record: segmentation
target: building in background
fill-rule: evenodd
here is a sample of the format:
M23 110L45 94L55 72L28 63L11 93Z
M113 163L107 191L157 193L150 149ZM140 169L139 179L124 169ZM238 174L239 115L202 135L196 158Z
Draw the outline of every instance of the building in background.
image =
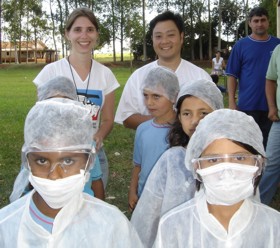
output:
M2 51L1 53L2 63L28 62L43 63L50 63L57 60L56 52L52 49L48 49L48 47L41 41L37 41L37 45L36 47L35 41L22 41L20 51L19 48L19 43L7 42L2 42ZM20 62L19 60L20 57Z

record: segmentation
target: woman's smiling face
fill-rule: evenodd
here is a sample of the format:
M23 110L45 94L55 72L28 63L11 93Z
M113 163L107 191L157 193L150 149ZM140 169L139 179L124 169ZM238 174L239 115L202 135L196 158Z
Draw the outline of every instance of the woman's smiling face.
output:
M98 32L96 28L92 22L86 17L81 16L76 19L72 26L70 30L66 32L66 36L70 42L71 44L71 50L72 52L83 53L90 53L92 50L96 45L98 37Z

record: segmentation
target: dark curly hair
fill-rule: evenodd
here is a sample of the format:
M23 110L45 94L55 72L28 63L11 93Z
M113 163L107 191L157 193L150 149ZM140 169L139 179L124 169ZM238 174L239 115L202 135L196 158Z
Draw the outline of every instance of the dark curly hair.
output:
M176 116L176 118L169 132L167 137L168 137L170 147L179 146L181 146L186 147L189 141L189 137L184 131L182 127L182 125L179 119L180 112L181 106L184 100L188 97L190 97L190 95L182 95L177 102L176 107L177 111Z

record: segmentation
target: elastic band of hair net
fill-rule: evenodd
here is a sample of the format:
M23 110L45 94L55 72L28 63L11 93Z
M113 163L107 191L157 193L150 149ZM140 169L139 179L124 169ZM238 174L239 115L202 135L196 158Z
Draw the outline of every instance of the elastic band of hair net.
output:
M25 144L21 152L25 153L31 150L45 151L58 150L91 150L92 144L93 131L90 111L78 102L66 99L62 102L50 99L49 100L37 102L35 106L30 110L25 120L24 135Z
M159 66L150 70L146 77L142 86L142 91L146 90L164 96L172 102L175 103L179 90L179 82L177 76L173 71L168 68L160 66Z
M28 185L29 181L29 176L30 172L27 168L27 163L25 155L22 152L21 157L22 162L21 167L21 169L18 175L17 176L13 186L13 190L9 198L10 202L12 202L20 198L24 191Z
M188 144L186 153L185 162L186 168L193 171L195 178L196 176L191 165L191 160L199 158L203 152L213 141L224 138L246 144L252 147L264 157L265 157L265 152L263 144L263 138L261 130L252 117L242 112L236 110L224 109L220 109L213 112L209 114L203 119L199 123L197 127Z
M55 97L61 97L68 98L72 100L77 100L77 93L76 88L72 81L69 79L65 77L62 76L58 76L54 78L45 83L39 84L37 88L38 97L38 101L40 101Z
M196 97L200 99L209 105L213 110L220 109L224 107L223 98L223 96L221 92L216 85L216 84L211 81L204 79L199 79L201 80L193 81L182 86L179 92L175 106L177 106L177 104L179 100L182 96L188 95Z

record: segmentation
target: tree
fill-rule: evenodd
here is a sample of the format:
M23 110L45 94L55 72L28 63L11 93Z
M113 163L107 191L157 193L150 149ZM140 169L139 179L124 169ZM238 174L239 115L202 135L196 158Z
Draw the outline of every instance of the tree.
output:
M208 19L209 27L208 25L209 31L208 47L208 58L211 58L212 56L212 34L211 30L212 32L212 27L211 22L212 24L211 13L211 7L210 2L212 1L208 0Z
M26 20L25 27L27 28L23 29L23 31L26 35L27 49L27 58L26 62L28 62L28 43L32 35L34 39L35 43L35 53L37 54L37 41L38 35L43 28L44 32L47 28L46 23L46 19L43 18L43 14L41 1L35 0L26 0L24 4L23 13L24 16L26 16ZM37 61L37 55L35 57L36 63ZM32 29L31 31L30 26L30 24Z
M219 2L216 2L213 9L213 21L214 25L220 27L220 31L218 33L219 35L218 48L221 49L221 34L226 35L227 37L227 41L229 40L228 36L236 36L236 31L240 22L239 20L241 8L240 7L237 3L236 0L219 0ZM223 33L222 31L222 26L224 29Z
M143 25L142 24L143 28L142 36L143 38L143 60L146 61L147 59L147 50L145 37L146 33L146 24L145 15L146 5L145 0L142 0L142 17L143 15L142 19Z
M15 63L18 63L18 57L17 48L17 44L20 39L20 24L19 26L20 20L18 13L18 7L15 1L16 0L11 0L13 1L7 1L4 3L3 4L3 18L4 20L8 25L3 28L12 44L14 45L15 49Z
M269 29L269 33L275 36L277 35L277 19L276 12L277 0L260 0L260 6L264 7L268 11L269 15L270 25Z
M199 39L199 59L202 60L203 58L203 47L202 45L203 31L205 31L207 30L204 30L204 26L202 24L202 14L205 10L207 8L203 7L205 6L205 0L201 0L203 1L197 1L193 4L193 8L194 12L196 15L196 31L198 35Z
M12 0L3 2L3 18L6 24L4 28L2 29L6 34L11 43L14 45L15 51L15 62L20 64L21 60L21 45L23 37L26 40L28 48L28 43L31 38L35 39L35 47L37 43L37 36L43 29L46 33L47 26L46 25L46 20L42 11L42 1L38 0L23 0L19 1Z

